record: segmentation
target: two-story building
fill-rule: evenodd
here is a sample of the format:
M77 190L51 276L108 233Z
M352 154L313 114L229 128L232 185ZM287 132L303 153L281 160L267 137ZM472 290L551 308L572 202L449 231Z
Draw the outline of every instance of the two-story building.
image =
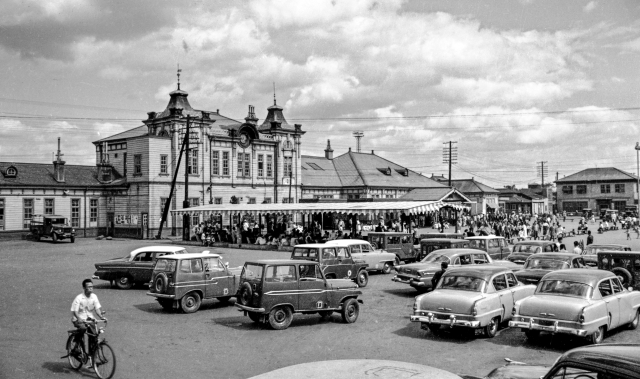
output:
M623 213L627 207L634 207L638 204L637 193L637 184L638 178L634 175L612 167L603 168L589 168L560 179L556 181L557 193L557 204L559 212L582 212L586 207L599 213L603 209L615 209Z
M480 214L492 213L499 209L499 191L484 184L477 181L472 177L471 179L461 179L451 180L451 185L466 196L471 201L470 206L470 211L471 215ZM449 181L443 176L435 176L432 174L432 179L445 184Z

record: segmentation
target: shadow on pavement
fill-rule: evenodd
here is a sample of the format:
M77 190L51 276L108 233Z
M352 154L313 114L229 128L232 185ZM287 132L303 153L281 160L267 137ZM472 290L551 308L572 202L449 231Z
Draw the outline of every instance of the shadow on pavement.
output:
M133 305L138 309L145 312L156 314L160 314L183 313L180 309L169 310L165 310L161 307L159 303L154 301L155 302ZM234 303L233 301L226 302L222 302L216 299L208 299L203 301L201 306L198 312L214 309L221 309L225 308L232 307Z
M407 337L430 341L442 341L460 344L465 344L476 338L471 332L471 330L462 328L457 328L451 329L442 327L436 335L433 332L420 329L420 325L417 323L411 323L406 326L393 332L393 334L404 337Z
M62 361L63 360L55 362L44 362L42 365L43 368L48 370L53 373L58 374L62 373L67 374L76 373L85 377L95 378L95 373L86 369L82 368L78 371L72 369L69 364L66 360Z
M398 289L386 289L381 291L383 292L401 297L410 298L414 298L422 293L419 292L412 288L402 288Z
M238 317L212 318L213 323L238 330L272 330L268 323L256 323L250 320L248 316L244 317L240 311ZM300 327L306 327L321 324L343 324L340 315L335 312L329 319L324 320L318 315L294 315L293 320L289 328L290 329Z

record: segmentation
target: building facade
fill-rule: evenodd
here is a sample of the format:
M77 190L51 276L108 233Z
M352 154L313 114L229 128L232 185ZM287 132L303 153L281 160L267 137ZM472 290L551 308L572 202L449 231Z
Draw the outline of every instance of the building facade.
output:
M451 180L451 185L471 200L470 207L470 213L473 215L491 213L499 209L499 191L484 184L477 181L472 177L471 179L461 179ZM448 183L448 180L443 176L434 176L433 173L431 178L442 183Z
M623 213L628 208L636 208L638 202L637 191L638 178L634 175L612 167L606 168L589 168L563 178L556 181L557 195L557 206L559 212L582 212L583 209L588 208L599 213L603 209L615 209Z

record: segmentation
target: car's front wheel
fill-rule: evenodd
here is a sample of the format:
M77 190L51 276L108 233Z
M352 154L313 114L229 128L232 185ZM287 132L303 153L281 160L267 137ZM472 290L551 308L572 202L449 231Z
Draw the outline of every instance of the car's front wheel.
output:
M57 242L58 241L58 237L57 234L53 233L52 237L53 241L53 242Z
M363 269L359 271L357 276L356 281L359 287L366 287L366 286L368 283L368 274L366 270L364 269Z
M604 327L600 326L594 333L587 337L588 341L592 344L599 344L603 341L604 337Z
M385 262L382 269L382 273L385 274L389 274L391 271L391 266L392 266L390 262Z
M271 310L269 314L269 323L272 328L276 330L283 330L288 328L291 323L293 318L291 309L287 306L280 306Z
M200 307L201 303L201 299L199 293L193 292L184 296L181 300L181 308L184 313L192 313L197 312Z
M357 320L359 313L359 305L356 299L351 298L345 301L342 306L341 314L342 318L345 323L353 323Z
M636 312L635 317L632 321L632 322L628 324L628 328L631 330L636 330L640 322L640 310L639 308Z
M116 279L116 285L119 289L123 289L124 290L132 288L133 284L133 281L127 276L121 276Z

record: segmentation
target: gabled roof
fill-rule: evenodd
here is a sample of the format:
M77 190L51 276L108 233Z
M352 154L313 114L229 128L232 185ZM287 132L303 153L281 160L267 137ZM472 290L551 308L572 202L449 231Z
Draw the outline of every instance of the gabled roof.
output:
M333 187L339 185L343 187L361 186L378 187L423 188L443 188L448 190L448 187L416 172L408 169L374 154L364 153L357 153L350 151L333 159L327 159L323 157L302 156L303 178L302 184L306 186ZM310 163L317 165L322 171L314 167ZM336 175L339 181L338 185L335 179Z
M634 175L613 167L606 167L602 168L589 168L560 179L556 181L556 183L571 182L609 181L624 180L637 180L637 176Z
M145 125L143 125L114 135L93 142L93 144L98 143L116 140L121 140L126 139L143 136L148 134L148 127Z
M451 184L461 192L464 193L485 193L498 194L499 191L482 183L476 181L472 178L473 179L465 179L451 180Z
M403 200L424 201L459 201L469 203L472 201L455 188L443 187L445 188L416 188L411 190L406 194L399 198Z
M0 174L0 186L11 187L39 186L54 187L99 187L124 185L126 181L113 168L113 173L115 180L107 184L101 183L98 179L98 167L94 166L65 165L65 182L58 182L55 180L53 164L21 163L16 163L0 162L0 172L4 173L7 167L14 166L18 171L16 178L6 178Z

